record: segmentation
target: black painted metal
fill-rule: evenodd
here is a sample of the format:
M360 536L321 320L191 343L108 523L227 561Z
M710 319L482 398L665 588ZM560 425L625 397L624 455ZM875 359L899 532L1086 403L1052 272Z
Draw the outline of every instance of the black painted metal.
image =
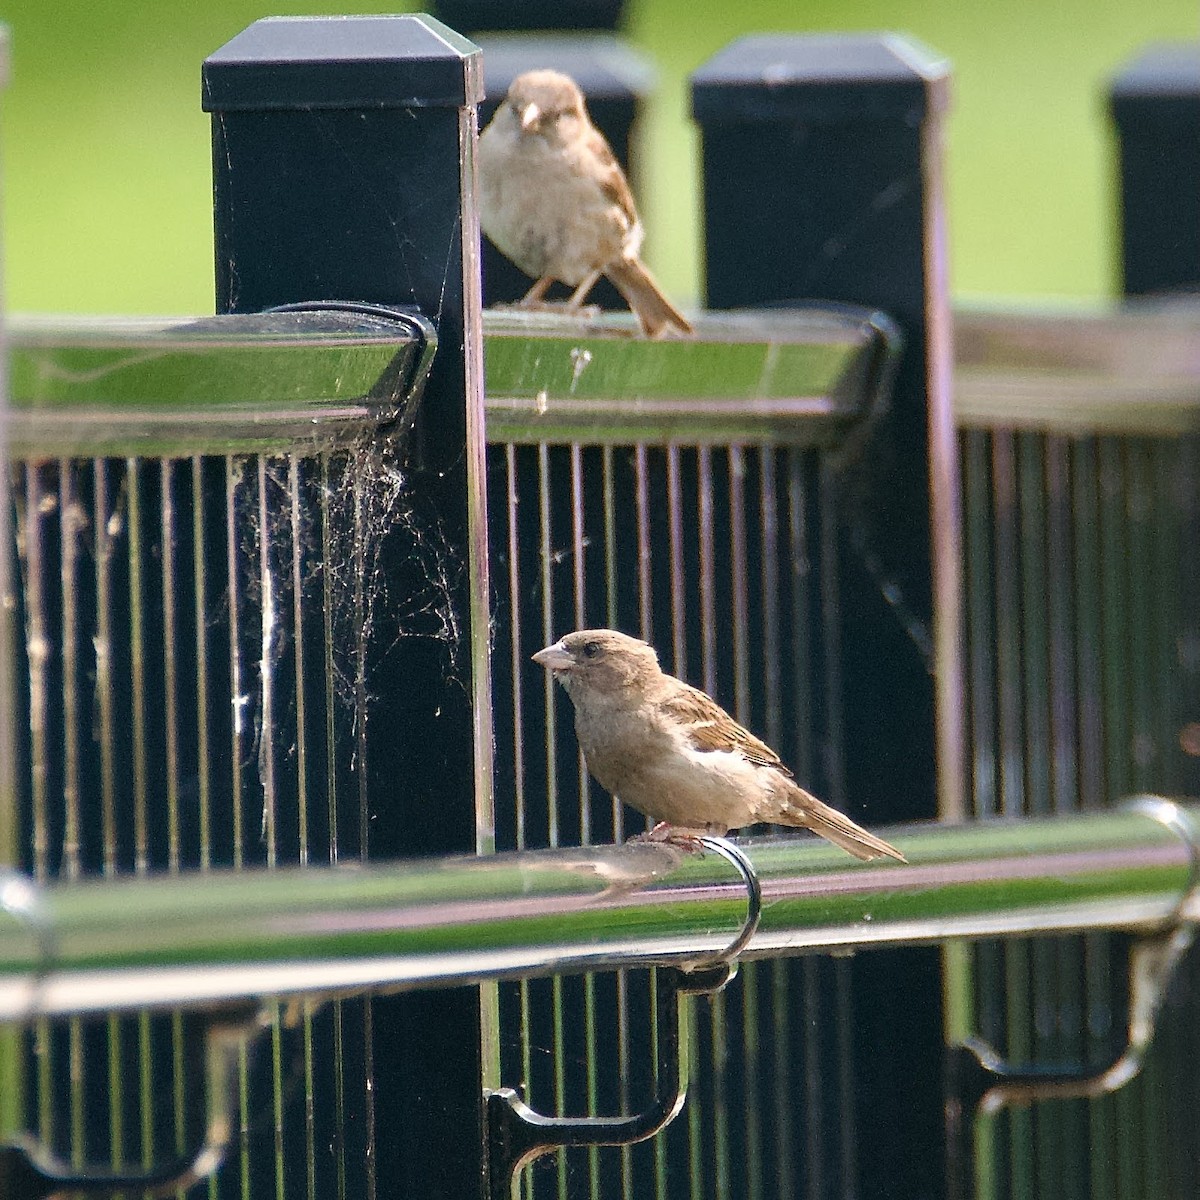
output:
M1116 134L1118 162L1115 202L1119 219L1119 288L1126 297L1183 295L1191 299L1200 291L1200 42L1152 44L1136 54L1112 79L1108 99ZM1200 982L1200 962L1194 954L1184 966L1163 1023L1161 1065L1163 1170L1180 1194L1195 1194L1200 1182L1192 1128L1180 1114L1194 1111L1198 1102L1195 1029ZM1141 769L1184 795L1200 789L1200 659L1185 651L1172 659L1167 701L1171 713L1178 714L1178 727L1163 730L1163 752ZM1169 483L1178 509L1178 646L1193 646L1200 635L1200 561L1194 551L1200 537L1200 438L1185 438L1178 450L1179 471Z
M522 1167L542 1155L558 1148L600 1146L629 1146L652 1137L673 1121L686 1102L688 1042L683 1008L693 996L718 992L736 975L736 964L726 963L690 972L673 968L660 970L655 996L657 1009L656 1064L656 1095L647 1108L635 1114L615 1117L548 1117L529 1108L512 1088L500 1088L487 1098L487 1122L490 1165L490 1200L516 1200L515 1178Z
M896 319L907 342L889 409L856 446L809 468L818 484L827 544L817 569L826 642L822 658L824 710L806 715L823 750L814 786L861 821L935 817L935 698L930 637L934 582L931 547L929 403L935 313L946 297L937 280L936 150L947 79L946 65L910 43L884 35L744 38L719 53L692 76L693 114L702 128L707 297L711 308L785 304L809 297L877 305ZM813 1136L838 1195L935 1196L944 1192L941 1082L915 1066L939 1059L942 1041L940 964L933 950L870 955L853 962L848 996L833 979L824 981L843 1021L853 1023L850 1054L835 1050L809 1083L848 1071L853 1079L852 1101L845 1101L836 1147Z
M1113 78L1109 99L1117 136L1121 287L1125 297L1200 293L1200 42L1154 44L1139 53ZM1188 795L1200 788L1200 664L1195 655L1181 654L1177 664L1178 697L1176 710L1184 722L1169 743L1170 768L1178 773ZM1184 517L1180 558L1184 591L1181 608L1188 627L1180 642L1190 644L1200 627L1195 598L1200 597L1200 566L1191 550L1200 534L1200 498L1181 481L1178 492ZM1196 439L1190 439L1183 452L1193 468L1200 451Z
M723 838L706 836L698 839L703 847L722 856L735 866L747 887L747 915L741 931L716 960L690 969L671 968L660 970L655 994L656 1020L654 1043L656 1061L654 1098L641 1112L619 1117L549 1117L533 1110L512 1087L502 1087L488 1095L486 1115L490 1200L517 1200L516 1179L522 1167L551 1150L574 1147L629 1146L653 1137L673 1121L687 1101L689 1042L683 1008L691 996L721 992L737 973L736 959L756 932L762 912L761 883L749 859L737 845Z
M1111 84L1109 99L1117 134L1119 161L1121 261L1121 288L1126 295L1200 291L1200 42L1151 45L1120 70Z
M504 30L523 31L540 29L557 30L614 30L620 22L626 0L439 0L432 8L437 16L455 28L473 36L476 32Z
M237 1110L239 1082L238 1063L253 1039L264 1031L261 1006L255 1003L234 1006L202 1020L202 1046L188 1056L188 1067L193 1079L207 1079L207 1122L196 1146L163 1163L121 1170L94 1165L69 1164L32 1138L0 1146L0 1197L4 1200L49 1200L66 1195L96 1197L135 1192L147 1198L179 1194L209 1176L222 1162L234 1132L232 1114Z
M416 306L436 325L440 347L408 442L390 448L413 508L413 520L386 531L379 558L391 602L429 594L427 538L446 567L444 594L432 612L415 605L403 637L367 647L371 695L368 723L357 727L367 772L359 854L362 858L475 850L477 839L476 802L490 804L486 737L476 737L474 720L486 731L491 717L475 711L487 693L479 596L486 595L482 499L471 510L482 454L479 300L475 290L478 229L472 194L476 103L483 97L478 48L429 17L405 16L260 20L205 61L204 104L212 112L217 296L221 311L252 311L281 304L325 300ZM366 1055L369 1101L355 1128L369 1127L365 1163L343 1142L346 1173L370 1194L466 1198L482 1189L480 999L475 988L375 1002L362 1014L363 1046L346 1053Z
M947 1100L948 1174L952 1200L970 1200L978 1194L974 1149L978 1122L984 1114L993 1115L1006 1108L1027 1107L1036 1102L1099 1098L1121 1090L1141 1073L1155 1036L1173 978L1184 964L1194 940L1194 928L1185 922L1159 932L1119 940L1128 943L1129 977L1124 1039L1111 1049L1103 1061L1093 1063L1077 1061L1017 1063L1005 1059L987 1042L974 1036L948 1048L945 1059Z

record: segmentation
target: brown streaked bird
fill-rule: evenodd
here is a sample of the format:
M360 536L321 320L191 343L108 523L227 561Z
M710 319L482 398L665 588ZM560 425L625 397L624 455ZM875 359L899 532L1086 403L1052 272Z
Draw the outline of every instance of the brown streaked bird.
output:
M609 792L660 823L650 836L691 842L701 833L720 833L763 821L807 828L864 861L883 856L906 862L901 852L798 786L773 750L741 726L707 694L664 672L650 644L611 629L574 631L532 656L534 661L551 670L573 700L577 736L590 774Z
M671 332L692 333L692 326L666 296L639 257L644 232L625 176L603 135L591 124L579 86L568 76L553 70L534 70L518 76L479 139L480 207L482 229L498 249L536 282L519 304L530 308L539 304L555 280L576 289L564 307L577 312L601 275L610 279L630 306L647 337Z

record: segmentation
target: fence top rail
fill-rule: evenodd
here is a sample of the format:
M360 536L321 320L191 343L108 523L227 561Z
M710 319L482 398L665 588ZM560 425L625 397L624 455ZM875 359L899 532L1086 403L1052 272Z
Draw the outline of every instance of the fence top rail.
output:
M325 307L314 311L178 319L14 316L10 322L8 443L12 458L238 453L326 448L352 441L405 413L416 398L434 339L431 328L417 316ZM661 443L722 444L737 441L809 446L834 446L885 398L900 338L886 316L868 309L816 304L806 307L700 315L695 338L651 342L637 336L631 315L607 313L591 319L552 313L491 310L485 314L488 439L497 442ZM1095 310L958 308L955 315L955 416L960 427L1029 429L1078 435L1106 433L1178 436L1200 430L1200 302L1134 302Z
M1176 299L1169 301L1136 301L1099 309L1032 309L959 307L955 313L954 409L958 425L967 428L1001 427L1080 435L1108 433L1175 437L1200 431L1200 301Z
M713 853L690 857L671 845L632 844L350 867L232 871L62 884L39 889L17 873L0 878L0 1019L154 1006L214 1004L244 998L376 988L402 989L606 968L704 961L733 943L747 916L746 884L726 859ZM909 864L856 862L837 849L806 835L749 839L739 842L761 883L763 912L747 953L758 956L969 938L1113 928L1144 931L1200 916L1195 894L1197 851L1193 823L1200 811L1149 797L1121 810L1052 818L913 826L882 831L909 857Z
M883 313L849 306L816 304L806 307L697 315L693 337L654 341L637 336L633 315L607 313L592 318L498 308L485 312L485 390L489 440L499 442L580 442L589 444L753 442L824 447L839 442L851 424L869 413L886 391L900 336Z
M92 455L235 453L335 443L355 438L401 411L421 364L422 341L380 317L326 308L317 312L224 316L188 320L16 317L12 324L10 452L16 458ZM563 314L488 311L485 324L488 434L492 441L622 443L642 441L722 444L735 441L826 447L884 399L899 339L886 317L869 309L823 304L807 308L701 316L696 337L655 343L638 336L630 314L605 314L588 319Z
M15 316L10 322L9 408L6 424L9 454L16 459L108 455L186 455L325 448L350 441L404 415L418 395L434 339L429 325L415 315L368 307L355 309L326 306L311 310L185 319Z

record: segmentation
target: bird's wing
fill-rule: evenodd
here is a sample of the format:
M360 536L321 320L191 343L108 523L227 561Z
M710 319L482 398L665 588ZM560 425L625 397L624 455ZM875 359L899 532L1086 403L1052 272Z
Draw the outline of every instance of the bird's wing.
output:
M588 147L600 169L599 181L602 192L627 216L631 228L638 222L633 196L625 175L604 136L593 125L587 132Z
M693 748L703 751L731 751L739 753L754 764L773 768L790 777L791 773L772 749L740 725L707 694L687 684L679 683L677 688L660 702L661 711L684 728Z

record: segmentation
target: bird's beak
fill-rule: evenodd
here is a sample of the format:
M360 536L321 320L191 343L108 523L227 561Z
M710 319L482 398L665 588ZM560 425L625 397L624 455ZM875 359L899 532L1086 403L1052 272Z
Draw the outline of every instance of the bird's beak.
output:
M519 110L519 118L522 131L527 133L533 131L537 126L541 118L541 111L535 103L529 103Z
M532 655L533 661L552 671L559 671L568 669L574 665L574 660L571 654L559 642L545 648Z

